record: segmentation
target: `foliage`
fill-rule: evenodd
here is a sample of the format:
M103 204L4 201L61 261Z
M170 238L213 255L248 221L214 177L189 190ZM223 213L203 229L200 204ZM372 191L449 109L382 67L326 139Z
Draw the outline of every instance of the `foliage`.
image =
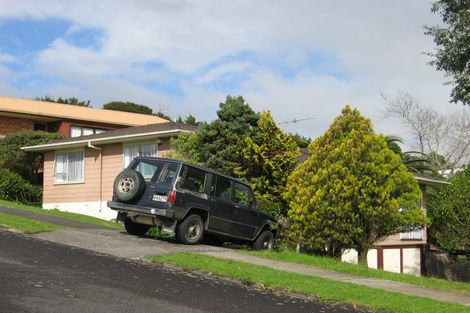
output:
M254 112L241 96L235 97L227 96L225 103L220 103L220 108L217 112L218 119L215 120L208 124L202 124L196 132L198 139L200 161L210 168L215 169L230 175L234 175L234 168L238 165L241 158L242 141L251 128L256 127L258 119L258 114Z
M431 64L435 66L439 71L443 71L452 78L453 89L451 94L452 102L461 102L464 104L470 104L470 2L467 0L439 0L434 3L431 10L441 16L445 25L444 27L438 26L426 27L426 34L433 36L438 50L434 53L428 53L434 58Z
M49 102L73 105L87 107L91 107L90 100L82 101L81 101L77 98L73 97L65 98L60 97L56 99L52 97L48 96L43 96L45 97L36 97L35 100Z
M171 121L171 117L161 112L154 113L152 109L146 105L138 104L131 102L113 101L103 105L103 109L119 111L149 115L154 115Z
M312 142L309 147L310 157L293 172L289 178L285 196L290 204L289 216L292 220L291 237L299 243L302 248L331 256L340 256L345 249L357 249L360 263L367 264L367 251L378 240L402 230L424 225L427 221L422 211L418 206L421 194L416 180L403 164L399 156L388 148L384 136L375 134L370 121L360 115L359 111L346 106L324 135Z
M447 113L443 113L429 106L423 105L417 98L406 92L399 91L395 97L390 97L382 95L386 103L385 116L395 118L401 121L411 132L414 146L417 151L414 156L426 160L427 165L431 168L430 173L437 172L446 172L452 174L461 166L470 162L470 106L465 106Z
M34 152L24 152L20 147L31 146L46 143L55 140L63 138L60 134L41 131L24 130L0 139L0 165L20 174L25 179L35 185L41 184L41 172L43 165L43 154Z
M454 177L451 185L444 186L429 203L429 216L432 222L430 229L431 235L436 239L438 244L444 249L455 252L463 252L470 253L470 173L470 166L468 166Z
M170 143L171 147L170 151L166 152L165 157L181 160L196 164L200 163L199 146L199 138L196 133L191 132L185 132L179 134L177 138L171 139Z
M280 129L272 117L269 111L260 113L257 125L248 132L241 143L243 147L239 164L234 170L236 175L249 183L258 195L265 195L272 198L281 205L285 204L282 197L288 176L293 170L297 163L297 159L300 155L300 150L294 140ZM285 209L280 212L283 216L287 213Z
M419 173L436 177L441 177L436 170L434 170L430 163L428 156L425 155L417 151L407 151L403 152L400 145L403 141L400 137L394 136L385 136L385 138L388 148L401 157L402 161L410 172Z
M42 194L42 190L39 186L35 186L31 184L20 176L19 174L15 173L8 169L0 167L0 199L6 200L15 201L27 204L37 204L41 203Z
M299 148L307 148L311 141L312 141L311 138L306 137L301 135L297 133L293 134L289 134L289 135L296 143Z
M196 120L196 117L191 114L187 115L183 121L183 118L180 116L178 117L176 121L177 122L186 124L195 126L199 126L201 123Z

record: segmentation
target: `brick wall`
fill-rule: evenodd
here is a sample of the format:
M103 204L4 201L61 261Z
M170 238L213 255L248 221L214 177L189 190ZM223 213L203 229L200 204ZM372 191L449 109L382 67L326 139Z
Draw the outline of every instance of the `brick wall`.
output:
M34 128L34 121L32 120L19 118L9 117L4 117L0 116L0 135L6 135L15 133L22 130L33 130Z

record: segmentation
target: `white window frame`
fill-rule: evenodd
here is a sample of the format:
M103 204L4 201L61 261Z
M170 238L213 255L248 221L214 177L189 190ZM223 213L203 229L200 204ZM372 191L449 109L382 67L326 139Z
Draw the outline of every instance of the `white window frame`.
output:
M123 168L125 168L129 165L132 160L131 158L131 161L130 159L128 164L126 164L126 157L125 153L126 149L130 148L131 147L139 147L139 155L137 156L140 156L140 146L149 145L155 145L155 155L151 156L153 157L157 157L158 155L158 151L159 141L149 141L147 142L131 143L127 144L123 144L123 151L122 155L123 159L122 160Z
M71 125L70 128L70 137L75 138L85 136L87 135L98 134L105 132L106 132L106 129L90 127L86 126L75 125ZM74 132L80 132L80 135L73 135ZM85 135L86 130L91 131L91 133Z
M83 150L68 150L64 151L56 151L55 153L53 170L54 182L55 186L56 185L77 184L86 182L85 181L85 151ZM58 179L56 169L57 171L57 156L60 155L73 153L76 153L81 152L82 156L81 164L82 162L81 171L81 179L72 181L66 180L68 181L59 181Z
M423 229L419 228L419 229L412 230L407 232L401 232L400 235L400 240L422 240L423 238Z

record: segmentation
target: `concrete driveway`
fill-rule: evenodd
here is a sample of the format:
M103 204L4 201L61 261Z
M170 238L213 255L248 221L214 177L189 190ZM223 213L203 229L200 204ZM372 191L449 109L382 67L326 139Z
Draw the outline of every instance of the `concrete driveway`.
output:
M168 241L160 240L150 237L138 237L128 234L124 231L103 229L65 229L63 230L34 234L33 237L50 241L64 244L118 257L133 259L140 259L146 256L151 255L168 254L180 252L210 252L225 251L229 249L220 247L204 245L185 245L179 244L174 241Z

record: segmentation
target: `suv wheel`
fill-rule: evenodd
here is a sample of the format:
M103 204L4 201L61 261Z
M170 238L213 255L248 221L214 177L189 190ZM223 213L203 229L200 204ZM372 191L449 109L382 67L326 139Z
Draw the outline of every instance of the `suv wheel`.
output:
M124 224L126 231L130 234L138 236L142 236L145 235L150 228L152 226L136 223L132 221L128 218L125 219Z
M136 171L127 169L121 172L116 178L114 182L114 191L116 195L117 199L123 202L129 202L139 198L143 192L145 188L145 181L141 173Z
M252 244L252 248L255 250L272 250L273 248L274 241L274 237L273 233L269 230L266 230L262 232Z
M202 218L198 214L194 214L187 217L182 223L178 225L177 229L177 233L176 233L178 241L185 244L196 244L202 240L204 230L204 226Z

